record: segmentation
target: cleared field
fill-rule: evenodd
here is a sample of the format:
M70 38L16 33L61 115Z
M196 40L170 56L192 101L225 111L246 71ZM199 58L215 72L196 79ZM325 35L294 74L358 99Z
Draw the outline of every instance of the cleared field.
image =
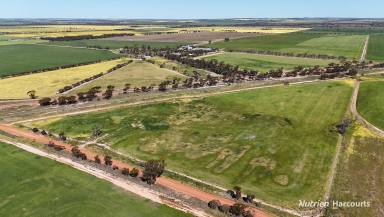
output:
M206 32L188 33L184 33L180 32L182 33L168 34L145 35L141 36L133 36L115 37L111 39L126 41L147 41L170 42L189 42L189 43L193 42L195 43L212 41L219 40L223 40L226 38L235 39L233 38L238 38L251 37L259 35L259 33L249 33L227 32Z
M379 81L365 81L361 83L361 85L357 104L359 113L368 121L374 125L384 130L384 80Z
M367 58L368 60L377 61L384 61L384 34L380 34L378 35L371 35L370 37L368 49Z
M0 79L0 99L21 99L28 98L27 92L31 90L35 90L38 97L52 96L56 94L58 90L64 87L64 86L72 84L76 82L100 73L112 68L118 64L125 62L122 60L114 60L110 61L71 68L52 71L27 75L4 79Z
M2 46L0 50L0 77L20 74L26 72L68 65L103 60L118 57L118 55L108 51L92 50L88 49L70 48L35 45L11 45L9 46Z
M298 33L291 33L289 34L269 35L249 38L237 39L227 42L218 42L209 46L211 47L237 51L250 51L255 50L268 51L291 52L295 54L301 54L305 53L312 54L324 54L334 56L344 56L348 58L360 58L366 37L366 35L334 35L320 34Z
M0 188L0 199L1 203L0 216L24 216L33 217L52 216L69 217L80 216L84 217L103 216L113 216L120 217L133 216L137 217L158 216L162 216L166 217L171 216L191 216L165 206L153 203L117 188L107 182L53 161L30 154L7 144L0 143L0 153L2 157L0 159L0 174L1 172L0 183L7 188Z
M95 128L101 128L106 136L103 140L117 150L142 159L152 159L156 157L165 157L168 167L195 177L230 188L237 184L247 192L255 193L257 197L267 201L291 207L297 207L299 200L316 200L321 198L331 163L335 152L337 133L333 130L335 125L340 122L347 108L353 87L347 82L337 81L284 87L270 88L223 95L192 101L184 101L120 109L112 111L94 113L35 123L33 125L55 132L65 132L69 137L88 139Z
M51 42L48 44L69 46L78 47L86 47L97 46L105 48L114 49L122 48L127 46L128 47L140 47L144 45L149 46L153 48L164 48L169 47L171 48L181 46L181 45L185 45L185 43L177 42L161 42L131 41L111 40L101 39L98 39L94 40L78 40L74 41L56 42Z
M128 83L131 84L131 87L135 87L148 86L153 84L156 85L168 79L170 80L174 78L185 78L187 77L173 71L165 69L162 69L155 65L142 61L136 61L114 72L94 81L75 90L70 93L77 92L75 93L87 91L91 88L96 86L100 86L104 89L109 85L114 85L118 89L124 88L124 85Z
M252 70L257 70L262 72L266 72L272 69L283 68L286 70L294 69L293 68L300 65L305 67L318 65L323 66L327 65L333 61L316 59L302 58L297 58L278 56L264 55L260 55L241 53L230 53L225 53L207 57L204 59L211 60L216 59L217 61L222 62L233 65L238 65L241 69Z
M339 162L339 167L332 194L332 200L337 201L370 202L370 207L361 207L330 209L327 217L360 217L364 216L369 217L376 217L384 215L383 209L382 208L384 204L384 176L383 172L384 168L384 140L377 137L368 131L368 130L357 125L352 128L345 142L345 148Z

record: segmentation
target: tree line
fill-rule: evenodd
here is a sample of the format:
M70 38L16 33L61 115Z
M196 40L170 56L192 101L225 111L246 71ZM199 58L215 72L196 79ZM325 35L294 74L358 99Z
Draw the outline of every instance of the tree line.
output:
M43 40L54 41L67 41L82 40L97 39L113 37L129 36L133 36L136 34L130 33L121 33L117 34L112 34L94 35L89 35L71 36L53 37L44 37L40 38Z

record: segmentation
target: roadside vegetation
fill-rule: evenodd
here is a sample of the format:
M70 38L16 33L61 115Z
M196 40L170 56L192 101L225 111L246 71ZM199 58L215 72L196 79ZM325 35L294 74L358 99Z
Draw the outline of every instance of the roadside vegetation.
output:
M168 167L198 178L227 187L240 185L245 193L254 193L257 198L295 208L299 199L316 200L322 198L323 188L335 151L337 139L336 125L340 123L347 108L353 87L346 81L334 81L264 89L211 97L200 100L158 104L104 112L93 113L48 121L36 122L34 126L53 132L65 132L69 137L86 140L97 127L106 134L102 141L109 143L115 150L146 160L156 157L165 159Z

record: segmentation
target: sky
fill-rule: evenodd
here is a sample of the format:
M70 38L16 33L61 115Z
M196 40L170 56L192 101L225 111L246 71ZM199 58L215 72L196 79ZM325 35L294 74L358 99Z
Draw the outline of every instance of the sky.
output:
M348 18L352 17L365 18L383 18L384 0L274 0L13 0L9 1L3 0L4 1L0 8L0 18L96 18L127 19L204 19L227 18L289 18L312 17L341 17Z

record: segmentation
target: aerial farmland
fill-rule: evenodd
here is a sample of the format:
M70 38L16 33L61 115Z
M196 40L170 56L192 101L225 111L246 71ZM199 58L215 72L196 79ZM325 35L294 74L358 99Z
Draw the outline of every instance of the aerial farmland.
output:
M383 217L384 120L384 20L369 14L364 18L333 18L332 11L311 10L318 18L311 18L302 11L286 16L298 18L218 18L211 17L252 17L247 8L269 13L268 17L279 17L263 3L246 2L212 4L205 2L176 3L147 1L129 3L112 0L109 5L101 2L80 1L76 10L71 2L59 2L46 5L54 14L39 10L44 7L39 0L33 5L25 3L25 15L8 5L0 13L0 50L0 187L0 207L0 217L94 217L182 217L186 216L211 217ZM299 7L297 0L289 4L281 1L281 8ZM354 17L342 9L336 16ZM143 19L132 19L128 16L144 17Z

